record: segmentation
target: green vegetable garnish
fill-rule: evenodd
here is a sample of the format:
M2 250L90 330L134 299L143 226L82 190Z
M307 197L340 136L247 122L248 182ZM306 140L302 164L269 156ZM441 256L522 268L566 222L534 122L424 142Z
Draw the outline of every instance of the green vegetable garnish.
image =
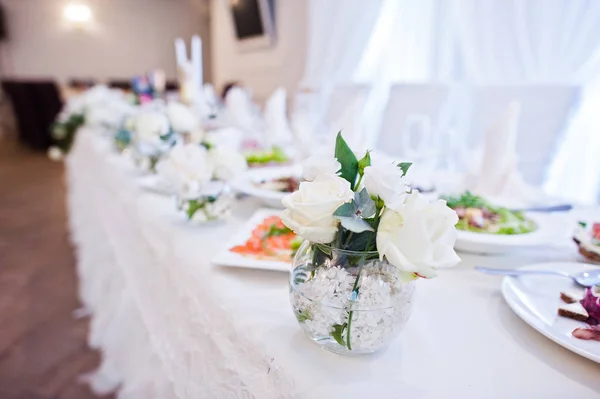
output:
M456 209L460 208L464 209L465 213L469 210L481 210L482 213L493 215L493 218L483 218L483 214L479 216L482 223L472 223L472 219L466 215L461 217L456 225L457 229L465 231L503 235L515 235L528 233L534 231L537 227L534 222L526 218L522 211L513 211L507 208L499 207L494 206L484 199L467 191L459 197L441 197L447 201L448 208Z

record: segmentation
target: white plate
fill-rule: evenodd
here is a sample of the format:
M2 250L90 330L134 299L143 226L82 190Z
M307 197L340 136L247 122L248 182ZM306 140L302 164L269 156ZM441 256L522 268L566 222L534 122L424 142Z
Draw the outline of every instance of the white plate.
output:
M231 183L231 187L238 192L258 198L261 202L267 206L275 208L283 208L281 201L288 193L284 193L257 187L255 183L267 180L275 179L283 177L295 176L299 177L301 174L301 168L298 164L292 166L268 167L252 169L234 179Z
M534 231L530 233L513 235L505 235L478 233L459 230L455 248L460 251L485 254L497 254L504 253L516 250L546 245L556 244L562 240L568 240L570 232L571 226L566 225L561 217L548 213L529 213L525 216L532 220L537 224L538 228Z
M560 298L560 291L573 291L581 289L565 278L549 276L523 276L518 278L512 277L504 277L502 284L502 293L507 303L516 314L532 327L548 338L562 346L578 354L594 361L600 363L600 342L581 340L570 335L575 328L588 326L586 323L558 316L558 307L563 303ZM536 264L523 267L524 270L549 270L575 273L595 268L585 264L569 262Z
M168 183L167 183L158 175L154 174L150 174L141 177L137 179L139 186L145 190L155 193L169 196L174 195Z
M291 268L291 263L280 261L262 260L253 258L229 251L229 249L237 245L242 245L247 241L255 227L262 222L267 217L280 214L279 211L271 209L258 209L253 215L240 229L239 231L227 245L212 261L213 264L224 266L282 271L289 272Z

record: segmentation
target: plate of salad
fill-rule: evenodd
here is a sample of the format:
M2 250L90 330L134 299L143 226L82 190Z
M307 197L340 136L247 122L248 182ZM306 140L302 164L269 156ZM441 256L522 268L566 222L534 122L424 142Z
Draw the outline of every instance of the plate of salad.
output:
M549 213L526 213L497 205L482 197L468 191L458 196L441 196L446 200L449 207L455 210L459 218L457 225L458 237L454 248L462 251L488 254L495 253L502 253L517 249L551 244L567 234L565 227L556 216Z
M271 209L259 209L247 222L227 245L213 260L214 264L225 266L283 271L289 271L292 263L293 257L302 243L302 239L296 235L282 223L278 212Z
M281 165L286 164L290 162L290 158L288 156L281 148L275 146L269 149L255 150L245 153L246 160L249 167L260 167Z
M298 189L300 183L301 169L303 169L298 165L251 169L232 180L230 184L233 189L240 193L255 197L267 206L275 208L284 208L280 201L288 194Z

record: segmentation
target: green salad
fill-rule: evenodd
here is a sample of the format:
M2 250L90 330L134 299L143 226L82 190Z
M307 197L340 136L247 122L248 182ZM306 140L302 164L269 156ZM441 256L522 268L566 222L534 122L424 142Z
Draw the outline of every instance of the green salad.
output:
M285 163L289 161L289 158L281 148L277 147L273 147L270 149L257 151L246 153L245 157L248 164L265 164L273 162L276 163Z
M495 206L484 199L467 191L459 196L455 196L441 197L446 200L448 206L457 212L459 220L455 227L460 230L481 233L504 235L513 235L529 233L537 229L537 225L531 220L526 218L523 212L510 210L511 209Z

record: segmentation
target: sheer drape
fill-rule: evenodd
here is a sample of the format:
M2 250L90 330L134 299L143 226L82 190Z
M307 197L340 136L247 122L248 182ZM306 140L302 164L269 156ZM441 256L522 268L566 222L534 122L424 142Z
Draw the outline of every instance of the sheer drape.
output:
M477 84L521 84L525 83L574 84L584 86L583 97L578 108L570 120L554 164L551 168L546 188L555 194L569 195L575 199L588 202L594 200L598 189L598 171L600 163L596 154L600 151L600 141L598 133L600 129L600 120L593 111L600 99L598 88L591 84L600 74L600 2L589 0L520 0L498 1L454 0L451 13L466 79Z
M584 89L579 109L572 116L555 161L550 170L547 190L556 193L567 194L584 201L595 199L600 183L597 171L600 167L600 157L595 156L600 152L600 118L595 110L600 109L600 83L592 84L600 74L600 2L591 0L392 0L384 1L376 28L355 75L355 80L373 83L372 95L367 109L367 117L372 127L371 137L375 138L379 130L378 121L384 109L390 84L397 82L443 82L451 87L446 126L466 131L470 114L469 85L504 85L537 84L582 85Z

